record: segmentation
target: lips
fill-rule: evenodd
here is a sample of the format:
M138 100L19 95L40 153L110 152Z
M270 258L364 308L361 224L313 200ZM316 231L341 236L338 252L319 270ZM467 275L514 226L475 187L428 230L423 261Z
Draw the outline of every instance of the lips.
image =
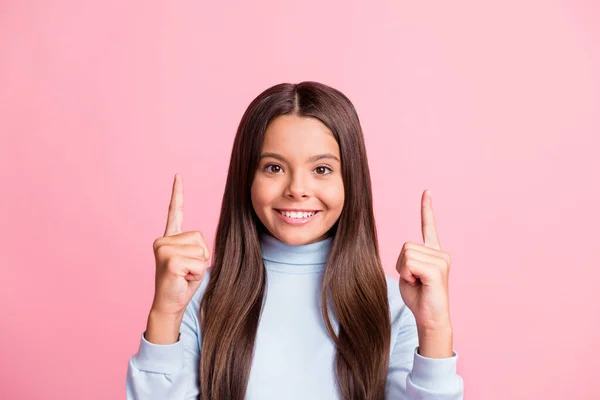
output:
M317 212L321 210L309 209L274 209L281 212Z
M303 225L312 221L317 217L318 217L321 212L320 210L302 210L304 211L296 210L292 211L275 209L277 216L283 221L288 224L297 226L299 225ZM299 218L293 218L285 215L280 211L295 212L299 213L302 212L313 212L313 214L307 217Z
M310 214L314 215L321 211L320 210L312 209L273 209L276 211L280 214L284 215L288 214L291 218L291 216L296 216L298 217L305 214Z

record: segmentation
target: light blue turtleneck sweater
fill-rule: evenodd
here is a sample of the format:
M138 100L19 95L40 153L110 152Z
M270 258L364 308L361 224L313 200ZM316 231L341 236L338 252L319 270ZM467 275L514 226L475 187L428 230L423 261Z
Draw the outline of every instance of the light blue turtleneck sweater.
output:
M321 313L320 294L322 279L332 241L331 237L319 242L297 246L288 245L271 236L263 235L261 239L261 250L267 276L266 295L258 329L246 396L247 400L294 399L339 399L334 367L335 347L327 332ZM209 267L198 290L187 307L180 330L179 342L168 345L151 344L141 335L138 351L129 360L126 382L127 400L173 400L196 399L200 390L197 380L199 358L201 354L201 334L198 318L199 303L209 280L210 272ZM386 400L457 400L463 398L463 379L456 373L457 353L448 358L434 359L418 355L418 336L414 316L402 301L397 280L386 276L391 317L391 348L386 390ZM338 321L332 312L331 317L334 328L338 331Z

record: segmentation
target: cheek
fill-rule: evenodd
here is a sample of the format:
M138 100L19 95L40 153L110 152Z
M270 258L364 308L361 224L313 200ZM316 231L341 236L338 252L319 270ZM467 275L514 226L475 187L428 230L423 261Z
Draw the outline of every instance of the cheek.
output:
M321 199L330 209L335 210L339 210L343 207L344 199L344 190L343 183L340 179L340 181L334 184L330 184L323 188L321 195Z
M263 180L258 178L254 180L251 189L251 194L252 202L255 208L261 208L269 205L274 197L275 189L274 187Z

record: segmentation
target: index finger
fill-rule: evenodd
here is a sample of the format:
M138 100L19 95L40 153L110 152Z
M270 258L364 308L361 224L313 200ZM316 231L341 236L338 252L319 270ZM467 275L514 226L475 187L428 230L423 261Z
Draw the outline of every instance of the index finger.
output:
M425 190L422 197L421 210L422 234L425 246L439 250L441 250L432 205L431 198L431 194L430 190Z
M179 174L175 174L170 204L169 206L167 222L164 236L169 236L181 233L183 217L183 185L182 178Z

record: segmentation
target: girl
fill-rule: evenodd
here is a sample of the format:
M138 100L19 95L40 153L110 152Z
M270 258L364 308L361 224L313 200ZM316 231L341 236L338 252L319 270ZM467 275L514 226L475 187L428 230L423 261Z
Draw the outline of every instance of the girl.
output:
M155 240L156 276L155 296L137 353L128 361L127 396L129 400L172 399L369 399L463 399L463 380L456 372L457 353L453 349L448 297L449 255L440 248L428 190L422 196L423 244L405 243L398 259L399 281L385 275L380 261L373 210L370 176L362 131L356 111L348 98L336 89L314 82L280 84L269 88L252 101L241 120L233 146L211 263L210 251L200 232L181 232L183 213L183 182L176 173L164 236Z

